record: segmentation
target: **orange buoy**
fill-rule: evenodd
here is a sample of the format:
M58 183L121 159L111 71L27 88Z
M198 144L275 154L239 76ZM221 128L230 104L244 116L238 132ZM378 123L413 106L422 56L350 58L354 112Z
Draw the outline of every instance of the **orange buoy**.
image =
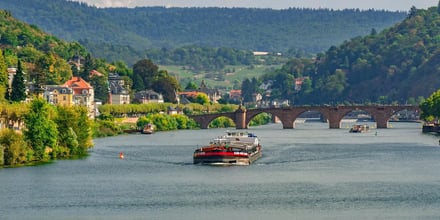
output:
M124 159L124 155L121 151L119 154L119 158L122 159Z

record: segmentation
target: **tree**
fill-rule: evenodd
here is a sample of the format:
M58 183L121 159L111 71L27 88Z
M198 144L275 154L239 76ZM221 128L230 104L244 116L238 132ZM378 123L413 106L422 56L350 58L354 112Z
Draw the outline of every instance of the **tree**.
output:
M109 87L107 78L104 76L106 75L100 76L95 75L90 78L90 83L91 85L94 89L94 95L95 99L98 99L102 101L102 103L107 103L108 101Z
M429 97L424 101L421 103L420 107L422 112L421 114L421 118L427 121L431 121L440 117L440 90L438 90Z
M87 153L87 149L92 147L93 146L92 133L92 122L89 117L88 114L88 110L86 107L82 106L76 106L76 111L78 114L77 122L76 126L73 128L77 136L78 144L78 150L77 155L83 155Z
M5 165L15 165L22 164L27 162L27 156L30 150L27 145L23 138L23 135L11 129L2 129L0 132L0 166Z
M180 88L179 84L176 79L176 78L169 75L167 71L164 70L160 70L155 78L151 79L153 80L152 89L157 92L162 94L164 98L164 101L169 102L176 102L176 93Z
M10 95L8 89L9 89L8 78L8 74L6 60L4 54L4 53L1 49L0 52L0 97L5 97L8 101Z
M192 81L190 81L189 83L188 81L187 87L186 85L185 90L197 90L198 88L197 84Z
M82 71L80 73L80 77L86 81L89 81L90 79L90 72L95 69L95 66L94 61L90 54L86 54L88 55L85 58L85 63L84 63Z
M151 60L147 59L143 59L134 64L133 69L133 88L135 91L139 91L147 89L151 89L153 85L153 80L158 74L158 66L154 64Z
M208 95L204 93L198 93L200 94L196 94L198 95L196 96L194 101L197 103L204 105L204 104L208 104L210 100L209 99Z
M55 72L54 71L55 58L52 53L51 55L50 53L43 56L41 57L37 60L35 72L32 76L32 79L35 83L35 88L34 93L39 94L43 93L43 86L47 84L48 76Z
M84 155L87 151L88 148L92 146L91 127L91 123L87 115L87 109L83 106L75 106L71 107L63 106L57 106L57 113L56 122L58 126L58 146L68 150L61 151L66 152L65 156L76 155Z
M17 102L24 101L26 98L26 88L24 78L24 74L22 68L21 62L19 59L18 63L18 67L15 75L12 81L12 87L11 85L12 90L10 94L10 101Z
M24 121L26 125L26 128L23 132L25 139L34 152L35 159L39 161L43 160L47 158L46 149L47 147L50 148L56 147L58 134L57 127L54 121L52 121L50 117L54 112L50 105L46 101L41 98L35 98L30 104L29 112L24 115Z
M0 85L7 85L8 81L8 77L7 66L4 54L4 53L0 48Z
M254 93L254 89L252 83L249 79L245 79L242 83L241 90L242 91L241 95L243 99L244 102L252 102L252 94Z

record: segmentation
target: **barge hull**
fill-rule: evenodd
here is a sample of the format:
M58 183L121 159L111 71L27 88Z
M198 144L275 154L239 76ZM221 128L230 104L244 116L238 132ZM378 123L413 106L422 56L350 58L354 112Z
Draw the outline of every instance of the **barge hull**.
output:
M255 161L262 156L262 152L255 152L255 153L248 157L235 157L215 156L204 156L194 157L194 164L200 164L221 165L249 165Z

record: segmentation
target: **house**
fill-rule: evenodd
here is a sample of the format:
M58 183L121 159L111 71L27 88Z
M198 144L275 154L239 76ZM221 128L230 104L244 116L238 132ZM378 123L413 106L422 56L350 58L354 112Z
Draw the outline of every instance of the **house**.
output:
M86 106L89 111L89 117L94 118L94 113L95 109L94 104L94 90L92 86L90 84L80 77L73 77L61 86L66 87L70 87L73 91L73 101L74 105L79 105Z
M44 98L48 103L56 105L71 106L74 104L73 100L73 96L74 94L73 89L66 86L52 85L46 85L44 90L43 96Z
M128 89L126 88L124 80L116 73L109 73L108 79L109 85L110 95L109 102L112 104L130 104L130 97Z
M241 90L230 90L229 95L229 99L237 102L240 102L242 98L241 95Z
M262 97L261 93L253 93L252 96L253 102L256 103L257 103L261 102L262 98Z
M198 92L201 92L206 94L209 98L212 103L218 103L218 100L221 99L221 95L219 91L220 90L207 88L206 84L205 83L203 79L198 90Z
M152 103L163 103L164 101L162 94L157 93L152 90L143 90L145 91L140 91L136 93L134 98L135 102L143 104Z

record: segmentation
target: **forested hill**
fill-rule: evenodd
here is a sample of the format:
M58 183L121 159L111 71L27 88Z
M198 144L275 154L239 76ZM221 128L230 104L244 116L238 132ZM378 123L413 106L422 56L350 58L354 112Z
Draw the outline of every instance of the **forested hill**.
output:
M299 93L288 89L293 86L277 84L278 88L274 88L281 94L296 94L295 102L312 103L342 103L346 102L357 103L375 102L386 103L398 102L403 104L407 102L414 104L420 96L427 97L440 88L440 7L432 7L427 10L419 10L412 8L406 19L394 26L381 32L375 33L362 37L357 37L338 46L333 46L325 53L319 54L315 60L298 59L290 62L276 75L266 76L265 79L279 79L283 82L289 82L288 78L298 78L305 77L307 83Z
M223 47L247 50L277 52L286 52L292 49L314 53L327 50L331 45L337 45L356 36L363 36L370 33L373 29L378 31L391 26L405 18L407 12L396 12L371 10L363 11L355 9L345 10L311 9L302 9L294 8L283 10L232 8L175 8L153 7L123 8L95 8L82 3L61 0L0 0L0 8L11 11L15 17L28 23L36 25L45 31L68 41L78 41L92 50L93 56L106 58L110 61L123 58L128 63L133 63L127 60L144 55L144 49L159 48L176 48L186 45L194 45L206 47Z

